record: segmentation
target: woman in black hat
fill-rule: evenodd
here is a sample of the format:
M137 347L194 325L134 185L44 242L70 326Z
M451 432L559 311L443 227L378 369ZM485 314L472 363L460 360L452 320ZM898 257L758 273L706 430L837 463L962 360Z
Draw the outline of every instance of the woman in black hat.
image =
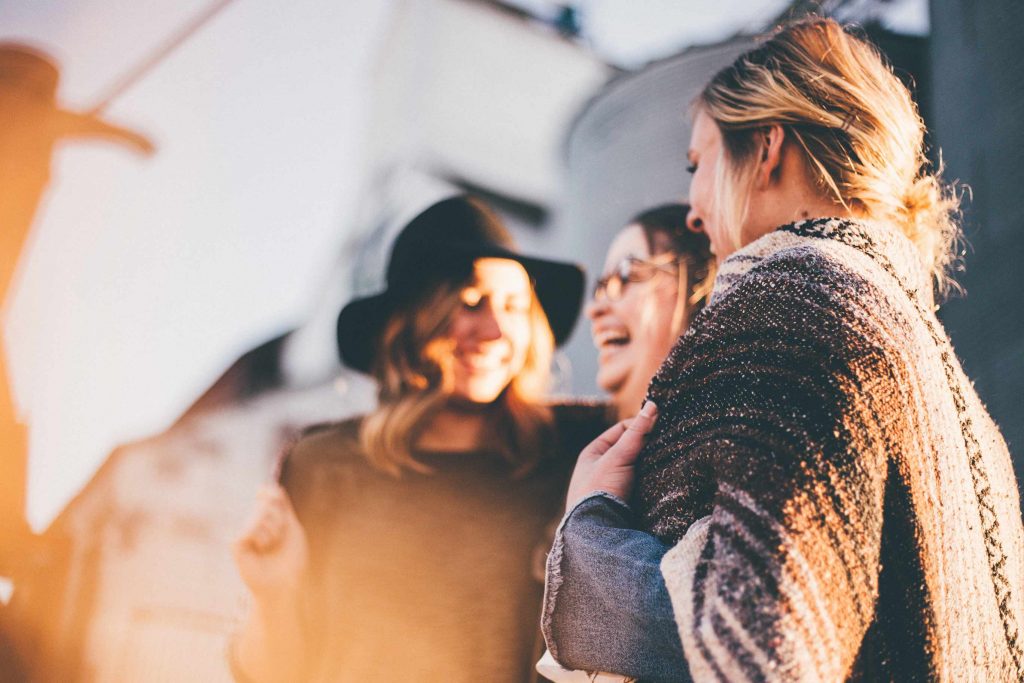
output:
M281 485L264 491L253 522L235 546L237 564L254 597L254 610L231 650L236 677L256 681L301 680L528 681L537 642L541 586L537 577L546 529L557 513L576 454L604 425L604 411L596 406L544 405L552 349L567 338L579 311L584 276L577 266L520 256L496 216L476 200L458 196L433 205L406 226L394 244L384 293L349 303L338 318L340 355L348 365L373 374L379 383L379 407L362 418L308 429L282 462Z

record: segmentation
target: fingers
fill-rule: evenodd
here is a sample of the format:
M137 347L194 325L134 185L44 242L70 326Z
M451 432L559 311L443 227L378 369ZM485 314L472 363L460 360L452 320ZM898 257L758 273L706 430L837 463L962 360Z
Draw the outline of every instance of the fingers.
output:
M604 458L609 466L627 466L632 465L643 446L645 437L653 428L657 415L657 406L651 401L647 401L639 412L628 424L624 429L620 437L613 446L607 449Z
M244 531L236 544L239 550L249 550L261 554L273 551L284 539L293 521L297 522L286 493L278 485L270 485L260 489L257 494L257 506Z
M626 430L629 420L623 420L608 428L600 435L584 448L580 455L580 459L589 458L595 459L604 455L620 438Z
M567 492L567 510L584 497L596 491L603 491L627 499L631 491L634 477L633 466L647 436L651 431L657 418L657 408L653 402L648 401L633 419L621 422L608 429L583 450L574 470Z
M644 404L639 412L629 423L627 429L630 431L638 432L643 436L647 434L653 429L657 416L657 406L653 401L647 400Z

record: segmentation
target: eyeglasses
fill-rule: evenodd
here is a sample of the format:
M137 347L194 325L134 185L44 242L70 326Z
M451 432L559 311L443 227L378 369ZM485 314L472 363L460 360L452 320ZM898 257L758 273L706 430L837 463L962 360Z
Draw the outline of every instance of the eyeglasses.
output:
M610 272L597 280L592 294L595 301L605 300L614 302L620 300L623 296L628 284L651 280L659 272L673 272L685 259L671 253L667 253L648 260L632 257L628 257L619 262Z

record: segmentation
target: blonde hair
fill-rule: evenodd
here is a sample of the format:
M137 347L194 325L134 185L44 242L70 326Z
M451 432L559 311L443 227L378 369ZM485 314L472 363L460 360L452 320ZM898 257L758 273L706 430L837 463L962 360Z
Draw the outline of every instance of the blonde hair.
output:
M443 283L416 303L394 312L384 328L373 369L379 388L377 409L364 418L360 427L360 441L364 455L375 468L398 477L405 468L424 473L431 471L413 457L414 445L434 414L444 406L452 392L452 341L445 335L455 311L462 304L460 283ZM505 458L516 467L515 474L525 474L549 451L552 418L550 408L540 403L548 389L554 341L550 326L535 293L531 289L530 322L530 340L524 365L496 401L490 416L494 443Z
M924 153L924 125L909 92L875 48L830 19L816 17L792 23L718 73L698 96L695 106L716 122L723 136L722 160L718 165L714 203L717 218L732 230L733 247L741 247L740 234L754 173L753 160L760 150L758 130L778 123L802 150L810 172L824 194L860 216L897 225L915 245L940 294L955 286L950 277L960 233L958 222L959 196L940 179L941 167L933 171Z

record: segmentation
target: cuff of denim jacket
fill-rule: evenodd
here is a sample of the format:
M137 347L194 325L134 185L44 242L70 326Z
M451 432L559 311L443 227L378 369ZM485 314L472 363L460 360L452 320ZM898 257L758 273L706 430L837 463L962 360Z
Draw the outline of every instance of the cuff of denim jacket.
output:
M577 501L563 517L556 531L551 550L548 555L545 570L545 580L541 626L542 634L549 651L556 660L560 662L558 648L553 637L552 630L559 591L564 579L561 571L565 545L566 528L570 531L578 524L609 528L633 528L633 513L628 503L617 496L605 491L596 491Z
M558 531L560 532L570 520L584 516L588 518L593 517L595 512L603 512L612 516L611 525L604 521L598 526L611 526L615 528L633 528L634 521L632 509L627 502L615 495L606 491L598 490L577 501L567 512L560 523Z

